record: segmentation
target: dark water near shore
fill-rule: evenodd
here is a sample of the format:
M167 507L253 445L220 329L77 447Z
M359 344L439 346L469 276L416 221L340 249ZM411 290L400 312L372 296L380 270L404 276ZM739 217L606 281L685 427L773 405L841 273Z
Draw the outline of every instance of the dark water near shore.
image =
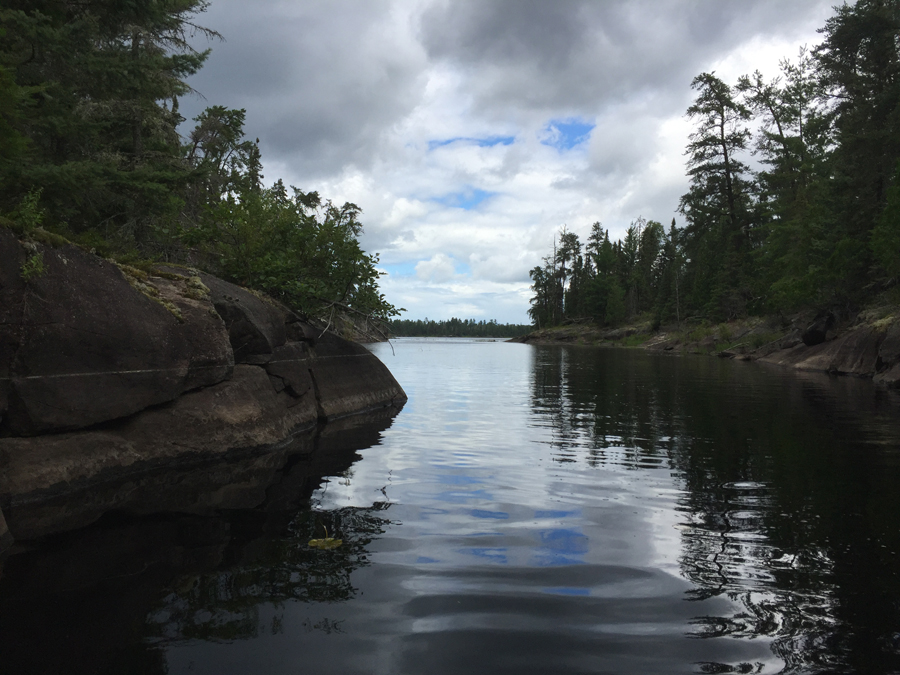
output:
M900 397L864 381L790 372L717 359L661 356L630 350L533 346L484 341L403 339L373 347L410 396L397 417L375 419L335 435L318 455L293 462L266 479L262 503L210 513L109 516L93 527L40 543L7 558L0 580L0 673L317 673L900 673ZM339 548L318 551L307 543L327 533L343 540Z

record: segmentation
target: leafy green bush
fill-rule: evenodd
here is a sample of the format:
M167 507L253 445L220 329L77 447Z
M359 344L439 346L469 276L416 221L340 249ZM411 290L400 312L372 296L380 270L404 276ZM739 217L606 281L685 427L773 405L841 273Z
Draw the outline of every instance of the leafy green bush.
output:
M36 251L27 257L21 268L21 274L23 279L27 282L39 277L43 274L45 270L43 258L43 253L40 251Z

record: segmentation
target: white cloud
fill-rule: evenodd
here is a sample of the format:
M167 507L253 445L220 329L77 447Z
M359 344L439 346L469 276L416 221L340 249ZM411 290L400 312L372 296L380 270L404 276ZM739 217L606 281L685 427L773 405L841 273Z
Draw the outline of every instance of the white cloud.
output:
M527 322L529 271L550 251L554 235L564 225L584 238L597 219L618 238L638 215L669 223L686 188L683 151L691 126L683 115L693 96L689 82L700 72L713 70L728 81L757 68L773 78L780 57L794 57L800 44L816 44L816 31L830 14L831 0L729 2L668 0L522 2L518 0L307 0L303 2L215 0L201 23L223 33L228 42L214 45L208 64L189 82L207 98L183 102L182 111L193 116L209 103L247 108L248 135L260 138L267 181L279 178L338 202L351 201L363 208L363 247L380 257L389 274L381 283L388 300L409 310L407 318L495 318L502 322ZM567 119L596 125L583 143L565 142L557 125ZM556 132L558 148L541 144Z
M444 253L437 253L428 261L423 260L416 264L415 269L417 278L422 281L431 282L440 284L451 280L455 275L456 268L452 259Z

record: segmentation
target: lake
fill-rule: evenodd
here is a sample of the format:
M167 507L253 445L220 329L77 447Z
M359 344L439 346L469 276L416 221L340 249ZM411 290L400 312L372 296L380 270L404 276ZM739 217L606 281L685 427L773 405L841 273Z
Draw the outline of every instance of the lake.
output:
M260 499L210 513L112 514L90 528L41 541L8 557L0 579L0 672L195 674L405 673L884 673L900 671L900 396L861 380L791 372L751 363L593 347L520 345L496 341L409 338L372 346L410 397L400 413L345 420L322 438L314 453L267 474L243 465L227 490L256 489ZM341 542L331 549L309 545L329 539Z

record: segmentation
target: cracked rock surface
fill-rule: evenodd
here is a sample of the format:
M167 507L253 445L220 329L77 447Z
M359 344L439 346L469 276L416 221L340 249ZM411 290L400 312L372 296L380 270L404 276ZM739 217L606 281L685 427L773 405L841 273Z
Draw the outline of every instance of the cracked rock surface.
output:
M83 428L133 414L146 408L173 400L186 391L229 379L233 366L233 353L221 318L210 310L211 303L178 294L164 278L150 284L160 299L137 291L116 265L70 245L55 249L38 244L45 272L25 282L18 273L25 253L12 232L0 228L0 256L4 276L0 280L4 316L0 328L0 375L5 375L5 406L0 407L0 428L10 435L34 435ZM179 319L161 300L164 293L180 315Z
M71 245L55 248L28 241L29 250L11 231L0 227L0 551L9 537L25 538L88 524L103 512L84 508L57 522L32 523L22 514L49 499L56 504L68 494L180 463L210 462L234 452L262 453L291 442L318 423L374 409L401 405L407 397L386 367L364 347L320 331L274 301L207 274L174 266L160 266L148 273L116 265ZM20 273L27 255L42 255L44 272L26 280Z

